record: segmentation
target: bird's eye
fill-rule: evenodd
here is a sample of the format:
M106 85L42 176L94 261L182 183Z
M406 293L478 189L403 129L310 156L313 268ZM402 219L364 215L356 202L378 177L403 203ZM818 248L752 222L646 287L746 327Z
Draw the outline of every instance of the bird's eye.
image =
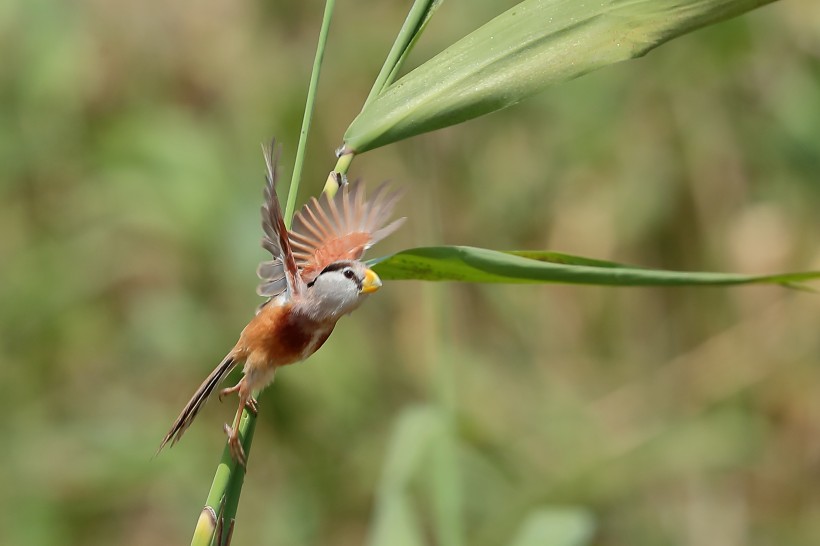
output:
M345 269L343 273L346 278L349 279L353 279L354 277L354 272L350 269Z

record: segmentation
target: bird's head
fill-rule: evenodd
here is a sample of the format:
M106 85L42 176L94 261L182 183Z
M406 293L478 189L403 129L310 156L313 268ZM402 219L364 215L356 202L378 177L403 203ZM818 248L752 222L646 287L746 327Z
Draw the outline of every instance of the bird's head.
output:
M377 274L360 261L336 261L325 267L313 281L308 284L304 299L309 308L309 313L315 318L321 320L336 320L342 316L350 313L358 307L363 302L367 295L378 290L382 284Z

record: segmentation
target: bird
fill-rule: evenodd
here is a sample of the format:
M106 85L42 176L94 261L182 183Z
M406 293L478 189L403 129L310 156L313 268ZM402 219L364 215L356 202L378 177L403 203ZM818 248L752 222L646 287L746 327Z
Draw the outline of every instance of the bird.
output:
M312 197L293 218L292 229L287 230L276 190L278 152L273 141L263 148L266 181L262 208L263 246L273 258L258 265L257 274L261 280L256 293L267 298L241 333L236 344L196 390L161 442L158 453L167 445L178 442L207 400L233 369L242 364L243 376L236 385L219 391L219 399L231 394L238 394L239 406L232 425L224 425L232 458L244 467L246 458L239 436L239 424L244 408L256 414L259 409L254 395L271 383L278 368L304 360L317 351L330 336L338 320L358 308L367 297L382 286L379 276L361 260L366 250L395 231L406 218L387 223L402 192L388 189L388 183L382 183L367 201L362 181L349 183L342 177L336 178L343 184L332 198L325 192L319 199Z

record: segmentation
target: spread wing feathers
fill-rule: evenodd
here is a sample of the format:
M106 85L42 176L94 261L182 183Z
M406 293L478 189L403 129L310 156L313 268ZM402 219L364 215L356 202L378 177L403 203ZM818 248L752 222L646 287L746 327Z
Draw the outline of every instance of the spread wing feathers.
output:
M295 216L289 237L301 278L306 283L311 283L326 266L339 260L359 260L367 249L396 230L403 223L404 217L385 226L402 192L398 191L388 191L387 182L380 185L369 200L365 202L364 185L358 181L342 186L331 200L325 193L318 199L312 198Z
M263 282L257 288L258 295L273 298L285 292L291 295L297 294L301 289L301 281L298 276L297 265L293 255L288 237L288 232L285 226L282 210L275 190L278 153L273 142L268 146L263 146L263 152L266 164L266 175L267 183L264 190L264 203L261 209L263 233L262 246L274 256L272 260L260 263L256 273Z
M179 440L196 416L201 408L215 389L235 366L237 362L232 353L225 357L225 358L209 375L199 387L172 426L164 438L157 452L158 454L169 442L172 446Z

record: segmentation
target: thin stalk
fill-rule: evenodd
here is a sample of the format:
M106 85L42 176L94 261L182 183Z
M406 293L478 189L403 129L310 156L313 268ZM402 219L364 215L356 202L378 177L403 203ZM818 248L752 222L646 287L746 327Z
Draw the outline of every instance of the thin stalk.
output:
M295 162L285 209L285 223L289 227L294 212L304 159L307 136L309 131L313 113L320 72L333 10L335 5L335 0L327 0L315 56L302 124Z
M407 16L363 105L362 110L394 82L407 57L429 22L435 10L439 7L443 0L415 0ZM323 191L333 198L339 186L338 175L346 175L355 153L344 147L339 150L337 163L333 171L329 174Z
M207 546L211 544L217 527L222 528L221 521L224 493L228 486L236 464L231 458L229 450L225 449L223 453L204 507L201 513L191 542L191 546Z
M222 514L220 520L222 524L221 532L216 538L217 540L221 538L222 542L215 542L216 546L229 546L232 537L237 510L246 471L244 467L234 464L234 469L222 509ZM249 456L254 433L256 420L254 415L250 412L246 410L243 414L242 421L240 425L240 432L243 442L243 446L246 456L246 462Z
M323 192L327 193L332 199L339 187L339 182L340 178L346 175L348 171L355 154L352 152L339 154L336 166L334 168L329 174L324 187Z
M233 532L235 519L246 470L235 462L226 443L203 509L198 520L190 546L229 546ZM336 0L327 0L314 61L300 136L284 214L286 225L290 226L294 211L305 153L306 142L314 107L321 65L326 45L328 32ZM250 454L257 416L245 409L240 422L239 433L247 460Z
M190 546L229 546L233 529L234 521L245 473L245 469L232 458L229 448L225 446L203 509L198 520ZM249 455L255 428L255 418L250 412L244 411L240 426L240 436L247 459Z
M363 109L394 81L403 63L428 23L433 12L443 0L416 0L412 6L404 22L364 104Z

